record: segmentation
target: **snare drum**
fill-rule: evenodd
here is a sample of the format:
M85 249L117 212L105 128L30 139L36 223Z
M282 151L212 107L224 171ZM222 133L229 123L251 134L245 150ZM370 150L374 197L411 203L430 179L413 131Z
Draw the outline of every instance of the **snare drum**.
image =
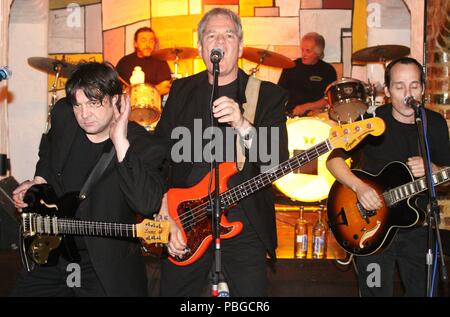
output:
M160 117L161 113L161 99L159 94L157 90L152 86L148 84L139 84L131 86L130 92L131 112L129 118L130 121L134 121L144 127L148 130L152 130L158 121Z
M361 81L350 78L343 78L334 82L327 87L325 92L328 98L328 101L330 105L329 114L330 119L337 121L346 122L355 121L357 118L365 113L368 107L367 102L368 95L367 90L367 86Z

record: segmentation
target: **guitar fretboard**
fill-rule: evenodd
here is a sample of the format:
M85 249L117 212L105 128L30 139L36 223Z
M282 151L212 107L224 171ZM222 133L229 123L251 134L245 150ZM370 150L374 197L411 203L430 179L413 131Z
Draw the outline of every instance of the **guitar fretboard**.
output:
M99 222L85 221L73 219L67 219L47 216L45 217L35 214L27 214L23 219L22 223L26 232L51 235L67 234L74 235L122 237L128 237L132 238L136 237L136 225L132 224L123 224Z
M419 179L418 179L385 192L383 195L386 203L389 207L399 202L424 191L428 188L426 178L424 177ZM433 181L435 185L439 185L446 182L450 180L450 168L446 168L437 172L432 175Z
M332 147L328 139L299 154L261 174L252 178L229 190L221 194L221 204L224 209L236 203L242 199L269 185L280 178L301 167L322 155L332 150Z

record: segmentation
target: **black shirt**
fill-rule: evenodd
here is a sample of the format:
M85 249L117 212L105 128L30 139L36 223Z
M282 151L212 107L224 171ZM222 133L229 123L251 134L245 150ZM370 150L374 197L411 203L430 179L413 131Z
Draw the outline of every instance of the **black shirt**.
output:
M409 157L421 155L419 151L419 140L417 128L415 124L407 124L399 122L392 115L392 104L387 104L376 109L376 115L384 120L386 125L386 130L381 136L377 137L369 136L360 144L362 154L357 162L357 167L365 170L373 174L379 173L384 166L393 161L399 161L405 163ZM450 148L447 124L441 115L433 111L426 109L427 135L430 151L430 156L433 163L439 166L450 166Z
M337 79L337 75L335 69L329 64L321 60L319 60L315 65L304 65L300 58L295 61L296 65L294 68L284 69L280 77L278 84L282 87L288 90L289 96L287 111L291 112L296 105L317 101L324 97L325 93L326 87Z
M66 165L64 167L62 174L62 180L65 191L65 193L75 192L79 192L87 179L90 173L100 158L100 157L104 151L109 151L112 145L110 139L100 143L94 143L89 140L83 130L78 129L77 134L72 144ZM83 250L87 249L84 241L84 237L79 236L75 236L75 241L79 250ZM75 214L75 218L83 219L78 210Z
M145 83L156 85L166 80L171 80L171 72L167 62L157 59L153 57L139 58L135 52L131 54L127 55L120 59L116 67L117 70L122 79L129 83L133 71L136 66L140 66L145 74Z

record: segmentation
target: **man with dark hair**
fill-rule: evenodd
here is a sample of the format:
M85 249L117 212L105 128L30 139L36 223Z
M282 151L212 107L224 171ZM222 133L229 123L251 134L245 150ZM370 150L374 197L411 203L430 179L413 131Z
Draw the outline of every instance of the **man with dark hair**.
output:
M34 178L21 184L12 194L16 207L21 209L28 207L27 192L30 187L36 184L50 184L58 197L70 192L78 192L88 184L91 173L106 153L112 153L111 159L105 161L105 169L96 180L90 183L86 196L81 198L74 217L84 220L119 223L136 223L136 212L146 217L158 210L165 185L158 171L155 167L161 163L156 155L163 152L165 147L157 144L144 128L128 120L130 109L130 102L122 93L121 85L117 73L110 64L91 63L79 64L65 86L67 98L60 99L52 111L52 124L49 133L43 136ZM53 266L39 266L30 272L22 271L12 296L145 296L147 292L146 269L141 255L139 241L133 240L88 236L75 238L75 244L81 259L77 264L81 267L79 287L70 287L66 282L71 271L67 268L73 263L65 257L59 257L57 264Z
M188 144L185 153L200 154L201 161L191 157L187 160L179 161L172 156L170 180L170 187L185 188L197 184L210 170L207 140L200 139L211 127L211 116L215 121L215 133L222 136L235 134L233 138L223 137L214 148L214 153L223 153L222 157L217 158L218 162L230 161L223 158L231 158L231 162L236 162L235 155L229 155L236 147L236 141L245 148L245 163L242 170L231 177L228 186L232 187L260 173L264 163L247 155L264 142L279 162L288 159L286 121L283 110L287 99L287 93L272 83L262 81L259 90L252 90L258 98L254 108L245 108L244 104L253 102L247 95L249 76L239 69L237 63L243 52L243 38L242 27L239 17L229 9L215 8L207 13L200 22L198 28L198 51L208 69L196 75L175 81L155 133L169 140L174 132L188 130L194 138L183 139L179 141ZM267 253L274 258L277 241L274 202L274 196L271 188L267 187L247 197L225 212L229 220L243 222L243 231L235 237L222 240L222 268L232 296L267 296L266 257ZM208 277L213 261L213 244L197 261L187 266L177 266L166 259L162 260L161 283L161 296L201 296L208 285ZM172 224L168 252L173 258L186 256L186 242L177 221L171 217ZM213 77L213 64L210 57L212 51L223 51L223 57L219 62L220 74L218 78L217 99L211 100ZM168 215L166 195L159 215ZM248 119L250 110L244 112L244 108L255 110L254 119ZM196 144L201 144L205 150L198 152Z
M296 65L294 68L284 69L280 77L278 84L289 92L289 99L286 111L293 116L304 116L311 112L314 113L322 112L328 104L324 97L327 86L338 79L335 69L329 64L323 61L324 56L325 42L324 38L319 33L311 32L304 35L301 40L301 49L302 57L295 61Z
M134 42L135 52L125 56L120 59L116 67L117 70L122 79L129 83L134 69L136 66L140 66L145 75L145 82L154 86L158 91L161 96L165 95L169 92L171 84L171 72L167 62L154 58L151 55L155 49L157 42L157 38L154 31L149 27L144 27L136 30L134 37Z
M415 178L423 177L425 173L424 164L419 152L419 140L417 128L415 124L415 110L404 103L405 96L412 96L416 100L421 100L424 92L425 76L421 65L414 58L404 57L394 61L387 66L385 73L385 92L392 102L376 109L376 115L380 117L385 121L386 127L385 133L379 137L368 137L359 145L351 156L355 159L356 167L374 175L379 173L388 163L395 161L404 162ZM426 296L426 265L427 231L426 227L399 229L392 241L391 245L382 252L367 256L357 256L355 260L358 273L359 288L362 296L392 296L394 287L394 276L396 264L398 265L406 296ZM383 199L376 190L355 175L346 164L344 160L348 158L348 154L341 150L335 150L330 155L327 162L327 167L340 183L346 186L356 193L358 200L365 210L377 210L383 206ZM445 166L450 166L450 152L448 128L444 118L435 112L425 108L428 141L433 173ZM374 265L379 265L380 283L370 283Z

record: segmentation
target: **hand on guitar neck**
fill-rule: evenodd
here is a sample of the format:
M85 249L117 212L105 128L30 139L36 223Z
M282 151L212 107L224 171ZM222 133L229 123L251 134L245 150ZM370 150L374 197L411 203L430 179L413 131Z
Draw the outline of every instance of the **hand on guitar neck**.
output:
M308 102L303 104L299 104L295 106L291 112L291 116L293 117L298 116L314 116L320 113L324 112L324 108L328 106L328 103L325 98L323 98L313 102Z

